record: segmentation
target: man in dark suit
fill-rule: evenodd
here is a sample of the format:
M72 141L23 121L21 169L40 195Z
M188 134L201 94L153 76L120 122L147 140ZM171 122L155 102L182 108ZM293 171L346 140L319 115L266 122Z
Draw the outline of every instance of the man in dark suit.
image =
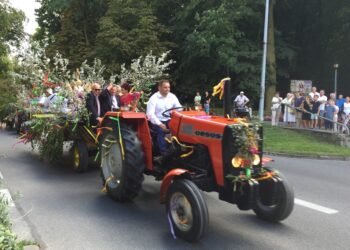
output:
M98 83L94 83L92 86L92 91L87 95L86 102L86 107L90 114L90 125L94 126L98 124L98 123L102 121L102 117L101 113L102 109L101 104L99 98L99 96L101 92L101 88L99 84Z
M117 96L117 86L111 83L107 88L103 90L99 96L99 98L101 105L101 116L104 116L106 112L112 111L119 108L120 104L120 98L118 94Z

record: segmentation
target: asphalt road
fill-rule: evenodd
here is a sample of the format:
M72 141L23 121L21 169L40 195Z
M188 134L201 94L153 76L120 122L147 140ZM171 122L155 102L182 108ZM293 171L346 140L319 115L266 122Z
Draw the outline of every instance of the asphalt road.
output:
M209 230L200 242L193 244L172 238L165 213L165 207L158 202L160 182L154 181L152 177L146 177L142 193L131 203L117 203L101 192L101 183L97 166L84 174L75 174L64 161L57 165L53 165L40 161L35 153L30 150L30 146L18 145L14 148L11 147L16 141L14 133L0 130L0 171L4 177L5 186L13 193L19 192L22 197L16 200L16 206L21 212L31 228L32 232L43 249L184 249L350 249L350 162L342 161L305 159L297 158L275 157L270 166L282 171L294 187L297 203L291 216L281 223L273 224L260 221L251 210L246 212L238 210L235 206L218 200L216 193L204 194L208 205L210 220Z

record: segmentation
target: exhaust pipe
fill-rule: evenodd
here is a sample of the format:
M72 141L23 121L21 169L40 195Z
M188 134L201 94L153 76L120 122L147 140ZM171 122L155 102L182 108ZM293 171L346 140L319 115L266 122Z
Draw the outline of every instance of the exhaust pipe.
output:
M231 118L232 111L232 107L231 90L231 80L226 80L224 86L224 96L223 100L224 110L224 115L226 118L228 114Z

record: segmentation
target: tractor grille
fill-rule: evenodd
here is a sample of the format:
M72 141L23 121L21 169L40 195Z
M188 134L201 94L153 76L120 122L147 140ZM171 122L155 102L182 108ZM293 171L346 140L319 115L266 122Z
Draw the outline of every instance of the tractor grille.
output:
M235 137L231 127L226 125L224 132L222 143L222 150L223 148L222 154L223 160L224 176L225 180L223 189L219 193L221 199L235 204L235 195L233 191L233 183L225 177L230 174L237 176L241 174L241 172L244 173L244 169L240 168L232 168L232 158L238 153L238 149L235 145L236 138ZM260 151L260 157L262 157L262 139L258 143L259 153ZM263 138L263 131L261 127L258 132L261 138ZM261 167L261 164L257 167Z

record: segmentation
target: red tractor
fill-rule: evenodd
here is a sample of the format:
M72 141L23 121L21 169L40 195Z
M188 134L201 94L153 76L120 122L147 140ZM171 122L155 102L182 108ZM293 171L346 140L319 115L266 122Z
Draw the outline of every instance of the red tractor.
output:
M145 174L155 176L156 180L161 180L160 202L166 204L166 212L175 235L189 241L198 241L206 231L208 224L208 212L206 203L201 191L212 192L218 192L219 199L237 205L240 210L253 210L259 218L273 222L278 222L288 217L293 210L294 202L293 190L284 176L280 173L262 165L262 127L239 118L232 119L218 116L207 116L203 111L181 111L179 107L162 113L165 115L170 112L171 119L169 123L171 137L169 141L173 154L160 162L156 161L158 149L145 114L133 112L108 112L98 130L99 138L99 151L101 158L101 175L106 192L114 199L118 201L130 200L136 197L141 189ZM231 114L230 98L224 98L225 113ZM225 97L230 97L230 84L228 80L225 85ZM254 140L257 148L253 150L249 148Z

